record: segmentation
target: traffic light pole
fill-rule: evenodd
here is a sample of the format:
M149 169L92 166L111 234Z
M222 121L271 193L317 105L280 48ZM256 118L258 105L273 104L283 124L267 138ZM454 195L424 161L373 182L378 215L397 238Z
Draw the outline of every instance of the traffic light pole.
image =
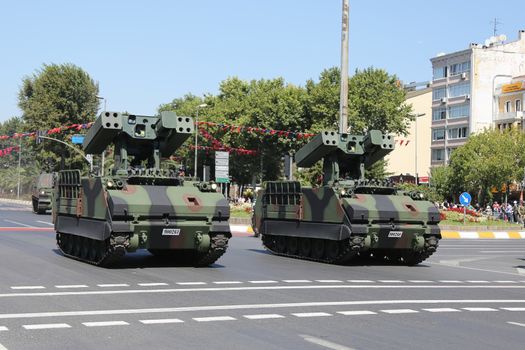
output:
M42 136L38 135L37 137L42 139L46 139L58 142L62 144L63 144L71 149L72 149L83 157L90 165L90 171L94 170L93 169L93 165L92 160L89 159L83 152L69 144L63 141L53 138L45 136Z
M19 140L18 155L18 172L17 191L17 199L21 198L20 197L21 176L21 150L22 152L21 143L22 139L20 136Z

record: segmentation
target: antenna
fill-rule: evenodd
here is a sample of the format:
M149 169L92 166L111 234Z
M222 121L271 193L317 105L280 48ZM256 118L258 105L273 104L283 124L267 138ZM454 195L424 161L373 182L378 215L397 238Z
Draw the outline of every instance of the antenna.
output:
M493 24L493 36L496 37L497 35L498 28L498 24L502 24L503 23L497 20L499 19L495 17L493 21L489 22L492 24Z

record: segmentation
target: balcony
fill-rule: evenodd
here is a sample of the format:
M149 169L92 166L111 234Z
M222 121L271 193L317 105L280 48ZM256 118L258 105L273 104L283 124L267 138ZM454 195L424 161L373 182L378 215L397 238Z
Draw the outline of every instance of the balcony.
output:
M515 121L522 120L524 116L524 112L522 111L515 111L513 112L499 112L495 117L494 121Z

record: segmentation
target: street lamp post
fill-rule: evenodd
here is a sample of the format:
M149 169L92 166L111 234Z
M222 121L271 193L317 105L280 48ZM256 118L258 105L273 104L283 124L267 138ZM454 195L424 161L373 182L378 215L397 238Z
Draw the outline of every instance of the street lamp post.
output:
M194 153L194 174L195 180L197 177L197 171L198 151L198 121L199 109L202 108L207 107L207 104L203 103L203 104L198 105L196 109L195 129L195 137L194 148L195 146Z
M420 113L422 114L416 114L415 117L415 177L416 185L418 185L418 160L417 156L418 152L418 124L417 122L419 117L425 116L427 114L423 113Z
M104 150L101 155L101 167L100 172L101 176L104 176L104 172L105 154L105 150ZM106 99L103 97L97 95L96 98L104 101L104 112L106 112Z

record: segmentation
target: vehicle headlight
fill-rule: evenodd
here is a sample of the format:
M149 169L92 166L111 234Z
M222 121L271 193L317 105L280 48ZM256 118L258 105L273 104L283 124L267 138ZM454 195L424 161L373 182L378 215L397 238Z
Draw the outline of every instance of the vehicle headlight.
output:
M107 187L110 188L112 188L114 185L112 181L108 181L107 183Z
M346 195L346 192L343 188L340 192L341 197L342 196Z
M40 191L41 196L42 195L45 195L45 191L41 190L43 191Z
M217 184L213 183L212 185L211 183L211 188L212 190L216 190L217 188Z

